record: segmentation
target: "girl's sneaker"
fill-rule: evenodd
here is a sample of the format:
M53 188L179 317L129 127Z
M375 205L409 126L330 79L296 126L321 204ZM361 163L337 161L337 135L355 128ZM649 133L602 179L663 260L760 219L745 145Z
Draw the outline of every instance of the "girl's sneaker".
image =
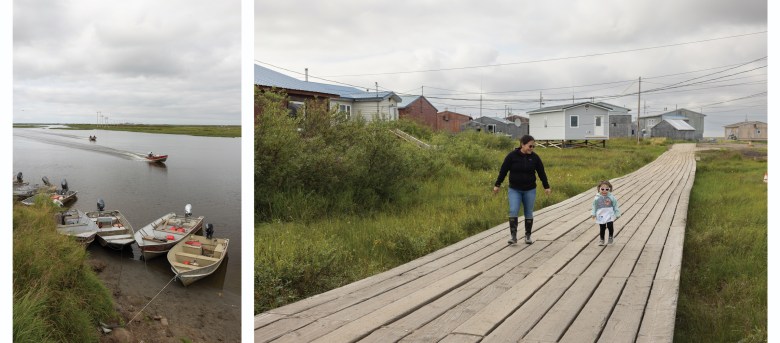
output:
M613 244L613 237L608 237L608 244L611 245Z
M604 246L605 244L604 240L602 239L600 239L598 245L600 246Z

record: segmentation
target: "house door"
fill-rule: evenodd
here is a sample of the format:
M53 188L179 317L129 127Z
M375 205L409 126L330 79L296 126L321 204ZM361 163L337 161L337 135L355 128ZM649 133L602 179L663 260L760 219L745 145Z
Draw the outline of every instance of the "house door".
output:
M594 132L594 136L602 136L606 135L604 133L603 116L599 115L595 116Z

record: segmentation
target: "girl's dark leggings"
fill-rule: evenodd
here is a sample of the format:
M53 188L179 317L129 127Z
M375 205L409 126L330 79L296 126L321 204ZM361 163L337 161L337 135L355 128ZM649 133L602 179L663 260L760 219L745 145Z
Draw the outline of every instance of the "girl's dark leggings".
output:
M604 240L605 229L608 228L609 230L609 237L613 237L614 230L613 223L611 220L610 222L609 222L605 224L599 224L600 230L600 240Z

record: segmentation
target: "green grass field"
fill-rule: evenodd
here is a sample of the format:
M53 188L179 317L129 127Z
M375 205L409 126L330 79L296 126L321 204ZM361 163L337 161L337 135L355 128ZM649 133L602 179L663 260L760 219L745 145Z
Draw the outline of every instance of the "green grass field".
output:
M685 240L675 335L675 341L686 342L767 342L767 227L767 184L762 181L767 168L766 160L755 156L766 155L766 146L757 146L743 153L719 150L698 152L700 160L697 164L696 180L691 194Z
M509 150L487 149L476 155L488 160L486 168L468 168L466 163L453 163L447 166L445 176L424 181L415 191L411 200L395 206L389 205L383 209L359 214L332 214L310 220L274 220L257 223L255 230L255 314L320 293L392 268L454 243L505 221L507 215L506 180L499 195L494 196L491 191L501 163ZM611 140L606 150L545 148L537 151L543 160L553 192L551 196L537 195L536 210L551 205L594 187L599 180L614 178L631 172L651 161L667 149L666 145L638 145L630 140ZM317 202L302 197L296 201L303 203L300 207L317 206Z
M90 130L94 129L120 131L142 132L147 133L176 134L198 136L223 137L241 137L241 125L225 125L221 126L211 125L128 125L121 124L111 125L102 125L98 126L94 124L67 124L69 128L62 129L83 130Z
M115 323L119 321L119 317L114 308L111 295L86 262L88 254L83 247L67 237L56 233L53 214L56 210L49 204L48 199L43 198L34 206L15 205L13 209L13 337L15 342L99 342L98 322Z

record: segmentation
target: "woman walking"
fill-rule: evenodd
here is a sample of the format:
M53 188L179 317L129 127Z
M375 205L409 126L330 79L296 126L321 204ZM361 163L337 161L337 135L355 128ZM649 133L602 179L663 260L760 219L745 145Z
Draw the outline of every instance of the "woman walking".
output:
M520 138L521 146L508 154L505 158L499 172L498 177L493 188L493 193L497 194L508 172L509 176L508 198L509 204L509 222L511 239L507 242L514 245L517 241L518 215L521 203L523 207L525 223L525 243L530 245L534 242L531 238L531 231L533 224L533 211L536 194L536 174L542 182L546 195L550 195L551 191L541 158L533 151L535 147L535 139L529 135L525 135Z

